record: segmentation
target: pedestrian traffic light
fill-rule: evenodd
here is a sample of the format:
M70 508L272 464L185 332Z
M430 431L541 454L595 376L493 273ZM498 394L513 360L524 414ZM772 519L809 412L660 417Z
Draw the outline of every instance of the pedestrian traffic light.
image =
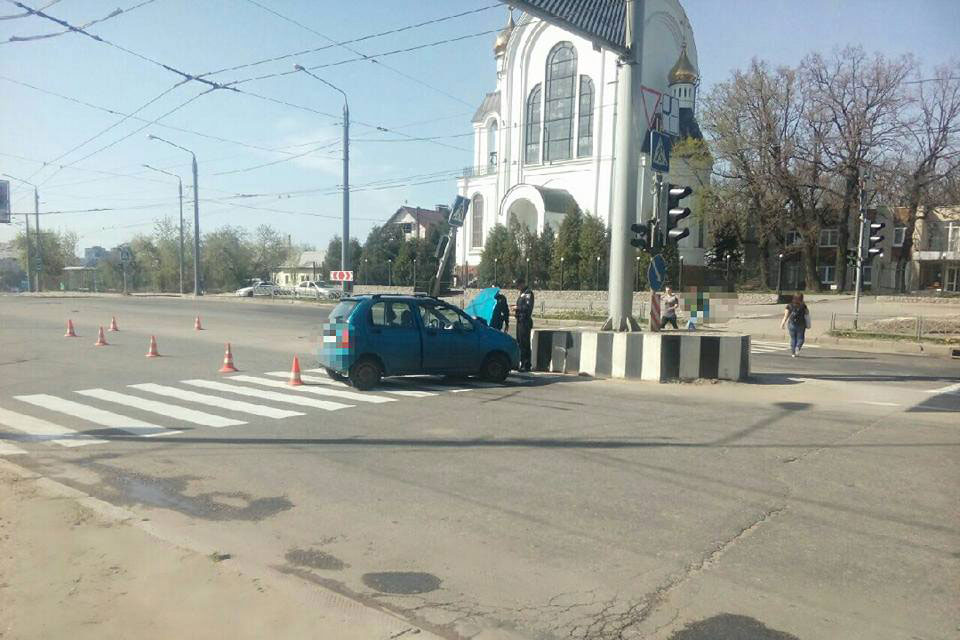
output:
M847 264L851 266L855 266L857 262L858 254L857 249L846 249L846 258Z
M664 227L664 244L671 242L676 243L688 236L690 232L688 228L678 228L678 223L691 214L691 209L680 206L680 201L693 193L692 187L668 184L666 219Z
M886 225L882 222L872 222L869 224L868 237L868 247L864 257L869 260L876 256L883 256L883 252L882 243L885 237L879 233Z
M651 220L646 223L640 223L631 225L632 232L637 234L636 238L631 239L631 245L651 254L653 248L652 237L652 230L653 224Z

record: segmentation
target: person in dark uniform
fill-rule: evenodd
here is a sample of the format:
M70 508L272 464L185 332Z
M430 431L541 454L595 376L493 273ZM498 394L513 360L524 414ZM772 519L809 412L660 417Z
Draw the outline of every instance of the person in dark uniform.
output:
M516 325L517 329L516 333L520 354L520 371L530 371L532 367L531 358L531 333L533 326L532 314L534 307L534 294L522 279L517 281L517 286L520 293L515 308Z
M492 314L490 326L495 329L505 331L509 331L509 318L510 312L507 300L503 294L499 291L495 296L496 304Z

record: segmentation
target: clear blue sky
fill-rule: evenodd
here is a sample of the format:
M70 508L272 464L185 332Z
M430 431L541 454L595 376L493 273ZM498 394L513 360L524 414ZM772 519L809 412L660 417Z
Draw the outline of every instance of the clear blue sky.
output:
M144 126L129 119L55 163L76 165L63 169L43 168L31 181L41 183L41 211L108 208L112 211L40 216L43 228L74 230L81 235L78 249L92 245L113 246L138 232L150 232L154 218L177 215L175 181L142 169L143 162L181 174L189 184L189 155L146 138L150 132L194 150L200 159L201 228L205 231L230 223L251 229L265 222L300 241L323 247L340 229L339 94L302 73L243 84L244 89L330 114L322 115L222 90L199 98L160 122L267 149L283 148L287 154L218 141L154 125L88 158L82 158ZM349 94L352 120L352 235L362 238L403 203L428 207L454 199L456 171L471 164L471 114L494 82L493 33L382 58L383 65L362 60L314 71ZM956 30L960 22L960 3L955 0L685 0L684 4L696 35L704 90L756 56L776 63L795 64L807 53L855 43L890 56L911 52L929 66L960 55ZM89 29L112 43L195 75L329 43L320 36L286 21L247 0L157 0ZM146 61L75 33L59 37L0 45L0 76L127 114L174 84L179 77ZM51 160L117 122L120 118L0 79L0 172L25 178ZM261 4L335 40L345 40L496 4L494 0L355 0L348 2L297 0L256 0ZM505 9L498 6L464 17L350 45L367 55L500 29L505 20ZM143 0L63 0L49 7L48 13L78 26ZM291 69L294 61L310 67L357 57L343 48L334 48L211 77L224 82ZM0 39L57 32L58 25L35 17L0 21ZM193 81L169 93L137 115L152 120L204 90ZM32 193L14 182L14 211L32 211ZM20 13L16 6L0 0L0 15ZM16 226L0 226L0 241L12 239ZM245 172L217 175L280 160L286 161ZM238 194L289 194L224 200ZM29 0L26 4L39 7L50 0ZM284 211L242 209L238 204Z

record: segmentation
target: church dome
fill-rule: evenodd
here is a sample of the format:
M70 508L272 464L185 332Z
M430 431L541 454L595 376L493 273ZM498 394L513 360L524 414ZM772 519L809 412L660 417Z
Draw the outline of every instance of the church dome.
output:
M507 24L503 30L498 35L495 41L494 50L495 55L499 56L504 53L509 42L510 37L515 27L512 11L511 12Z
M668 83L671 87L676 84L696 84L699 78L698 74L689 59L686 52L686 44L684 44L678 60L668 74Z

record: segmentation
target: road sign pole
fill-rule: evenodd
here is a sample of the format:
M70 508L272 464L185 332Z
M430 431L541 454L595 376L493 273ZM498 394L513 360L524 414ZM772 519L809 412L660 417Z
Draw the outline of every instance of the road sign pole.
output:
M647 124L641 120L641 93L645 11L645 0L635 0L625 3L625 40L631 52L621 61L618 72L615 165L614 183L616 187L610 219L611 243L609 266L610 274L608 297L608 318L602 329L621 332L640 330L639 326L632 316L631 268L629 236L631 224L637 221L637 189L640 150Z

